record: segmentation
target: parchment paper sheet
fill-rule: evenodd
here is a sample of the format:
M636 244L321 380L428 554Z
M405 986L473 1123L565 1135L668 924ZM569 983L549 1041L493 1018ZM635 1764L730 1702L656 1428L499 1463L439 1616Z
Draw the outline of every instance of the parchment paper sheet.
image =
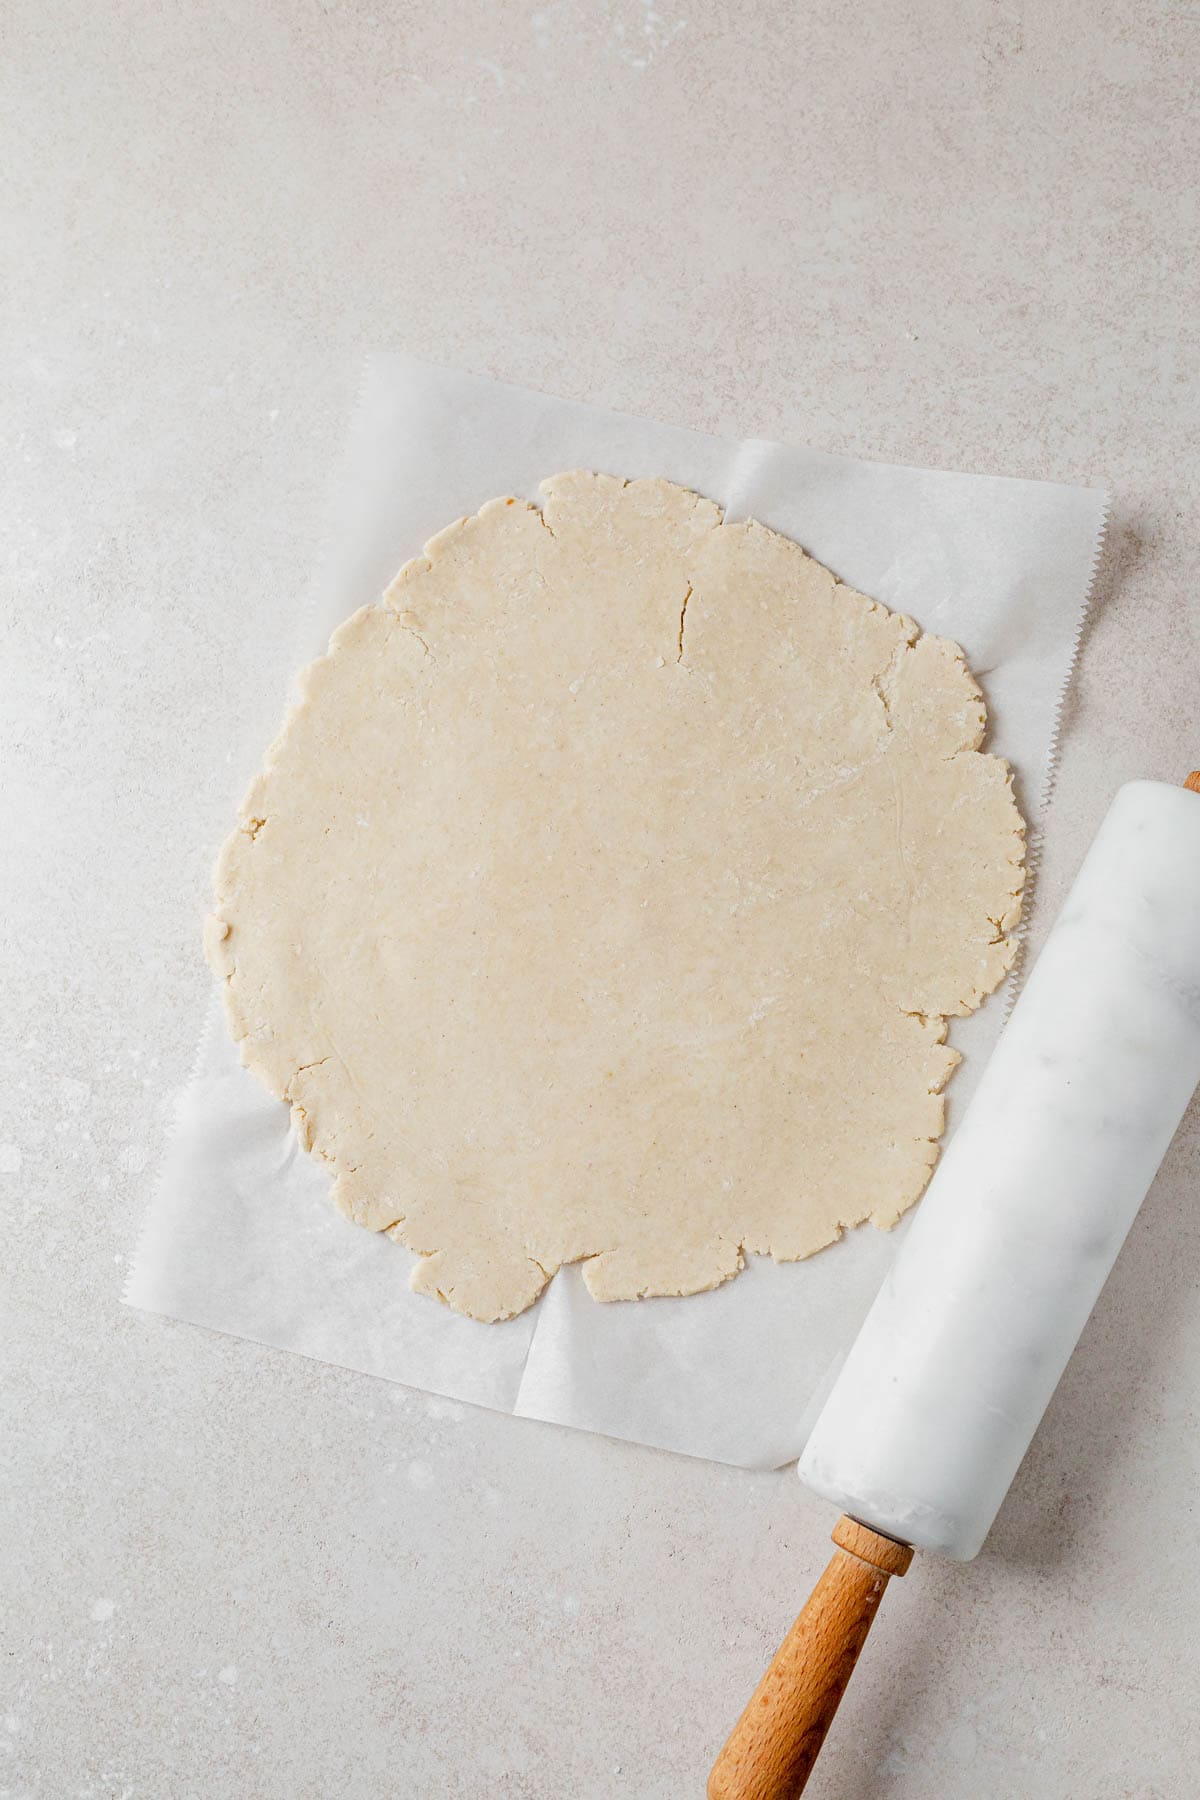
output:
M588 1298L577 1268L562 1270L533 1310L503 1325L481 1325L408 1291L409 1252L340 1218L329 1201L329 1176L296 1148L286 1109L241 1068L214 1000L124 1296L133 1305L470 1402L747 1467L773 1467L793 1459L900 1240L866 1225L806 1263L778 1266L760 1257L722 1290L685 1299L602 1305ZM1048 797L1059 707L1073 659L1107 509L1102 491L871 464L760 440L731 441L605 411L387 354L370 359L332 516L328 549L296 649L296 668L321 652L333 627L380 591L433 532L497 494L536 498L540 479L577 466L632 477L664 474L719 501L732 519L753 516L792 537L854 587L961 643L985 690L992 725L987 745L1014 762L1023 810L1035 825ZM951 1080L952 1123L1001 1027L1003 994L951 1031L967 1060ZM267 594L248 630L247 656L296 629ZM283 713L264 720L263 751Z

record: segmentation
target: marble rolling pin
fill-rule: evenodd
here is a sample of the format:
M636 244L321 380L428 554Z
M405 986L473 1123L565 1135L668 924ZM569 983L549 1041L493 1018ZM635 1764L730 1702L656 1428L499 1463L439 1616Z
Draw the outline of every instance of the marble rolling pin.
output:
M967 1561L978 1553L1200 1077L1200 773L1181 787L1138 781L1120 789L997 1045L966 1115L944 1153L899 1254L833 1387L799 1462L801 1480L841 1508L833 1559L713 1766L709 1800L792 1800L802 1792L890 1577L906 1573L915 1546Z

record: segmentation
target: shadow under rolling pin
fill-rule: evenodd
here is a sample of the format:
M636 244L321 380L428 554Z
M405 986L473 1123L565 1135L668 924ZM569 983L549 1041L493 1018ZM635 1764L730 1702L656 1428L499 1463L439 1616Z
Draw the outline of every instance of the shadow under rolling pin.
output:
M712 1767L708 1800L794 1800L803 1792L891 1576L904 1576L916 1546L969 1561L982 1545L1200 1077L1200 774L1198 770L1180 787L1138 781L1120 789L997 1044L966 1115L939 1162L915 1220L815 1425L799 1463L800 1479L844 1510L832 1534L837 1550Z

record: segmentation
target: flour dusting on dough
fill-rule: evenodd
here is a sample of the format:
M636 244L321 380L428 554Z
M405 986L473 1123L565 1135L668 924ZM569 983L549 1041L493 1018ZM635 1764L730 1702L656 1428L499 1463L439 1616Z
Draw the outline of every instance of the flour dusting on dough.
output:
M1023 830L1005 763L981 752L985 707L958 648L847 588L793 543L755 523L725 524L716 505L671 483L574 472L543 483L544 506L500 499L437 535L377 604L351 617L301 679L301 693L221 855L207 944L244 1062L291 1107L301 1143L329 1166L342 1212L420 1253L412 1285L483 1321L525 1309L564 1262L582 1260L589 1291L600 1300L701 1292L735 1275L748 1251L805 1258L864 1220L890 1227L925 1187L943 1127L947 1016L974 1010L1011 965L1023 878Z

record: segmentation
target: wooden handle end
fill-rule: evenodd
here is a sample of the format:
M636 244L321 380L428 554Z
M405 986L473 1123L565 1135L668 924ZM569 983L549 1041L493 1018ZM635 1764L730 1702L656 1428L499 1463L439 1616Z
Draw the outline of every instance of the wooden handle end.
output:
M912 1549L843 1516L832 1531L836 1552L771 1664L713 1766L707 1786L708 1800L795 1800L802 1793L856 1663L890 1577L904 1575L913 1559Z

